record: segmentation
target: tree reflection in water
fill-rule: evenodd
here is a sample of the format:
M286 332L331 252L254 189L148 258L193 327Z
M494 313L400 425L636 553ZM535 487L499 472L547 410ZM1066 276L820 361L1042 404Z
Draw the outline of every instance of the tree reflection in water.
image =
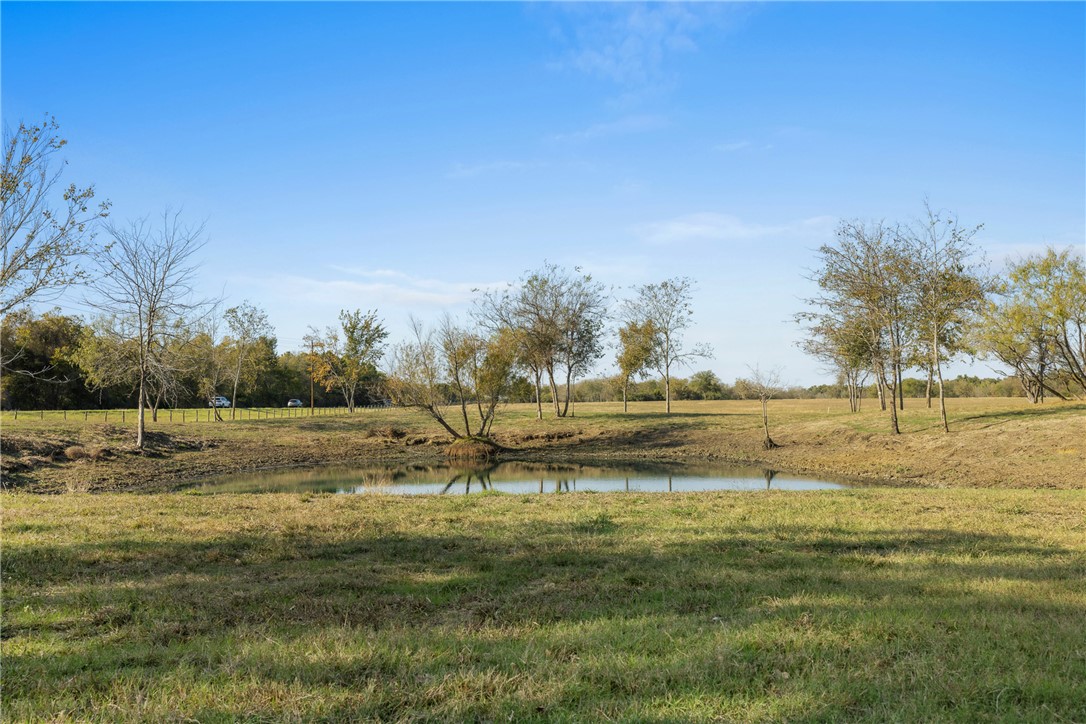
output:
M488 467L482 468L453 471L453 476L439 493L443 495L449 492L458 482L463 481L465 486L464 490L465 494L470 493L473 480L479 485L480 489L484 491L492 489L491 475L496 466L496 464Z

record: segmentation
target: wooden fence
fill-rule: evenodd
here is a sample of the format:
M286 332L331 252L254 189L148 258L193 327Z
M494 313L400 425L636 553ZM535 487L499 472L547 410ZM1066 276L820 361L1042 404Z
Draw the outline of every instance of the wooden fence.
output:
M135 423L139 414L135 408L122 409L72 410L0 410L0 423L9 424L27 421L73 421L85 423L105 423L112 422L122 424ZM334 416L350 414L347 407L238 408L218 408L221 422L231 422L257 420L271 420ZM156 423L196 423L216 421L215 408L159 408ZM355 412L368 409L388 409L388 405L356 406ZM145 415L148 422L152 420L151 412L146 410Z

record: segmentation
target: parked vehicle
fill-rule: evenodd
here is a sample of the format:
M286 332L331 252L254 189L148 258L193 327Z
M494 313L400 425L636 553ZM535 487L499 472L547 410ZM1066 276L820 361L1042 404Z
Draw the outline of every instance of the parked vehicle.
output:
M229 399L222 396L215 396L210 399L208 405L209 407L220 408L228 408L232 406Z
M304 403L299 399L289 399L286 405L289 408L300 408L304 406Z

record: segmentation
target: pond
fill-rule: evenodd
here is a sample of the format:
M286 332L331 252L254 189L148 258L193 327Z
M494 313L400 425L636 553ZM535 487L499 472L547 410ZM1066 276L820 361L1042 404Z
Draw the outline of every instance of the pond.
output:
M313 468L240 474L205 479L188 488L207 493L305 492L413 495L419 494L458 495L490 491L517 494L534 494L580 492L672 492L842 489L850 486L842 482L754 467L690 465L563 465L517 462L504 462L480 467L403 465L395 466Z

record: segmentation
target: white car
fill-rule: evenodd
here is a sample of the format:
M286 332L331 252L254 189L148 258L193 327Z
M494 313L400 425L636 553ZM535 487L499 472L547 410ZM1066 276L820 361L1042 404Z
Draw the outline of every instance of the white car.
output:
M231 407L230 400L222 396L215 396L209 400L208 406L216 408L227 408Z

